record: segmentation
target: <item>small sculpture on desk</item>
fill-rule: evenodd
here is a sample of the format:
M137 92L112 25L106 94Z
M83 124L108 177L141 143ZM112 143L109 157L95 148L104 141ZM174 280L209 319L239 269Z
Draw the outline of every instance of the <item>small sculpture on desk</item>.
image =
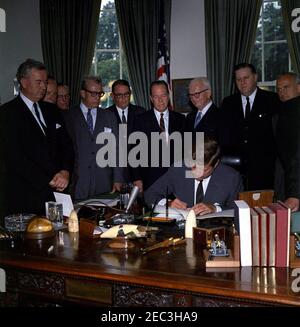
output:
M78 218L77 214L75 210L72 210L72 211L69 217L68 222L68 231L72 233L76 233L79 232L79 225Z
M229 256L229 254L225 242L221 240L220 239L218 234L216 234L214 235L214 239L209 245L209 252L212 257L225 257Z

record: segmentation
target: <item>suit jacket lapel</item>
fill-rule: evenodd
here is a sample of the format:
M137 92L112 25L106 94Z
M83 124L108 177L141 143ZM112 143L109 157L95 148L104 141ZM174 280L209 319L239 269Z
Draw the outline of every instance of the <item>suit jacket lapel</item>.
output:
M25 115L29 120L31 123L33 127L33 128L36 132L37 133L43 137L47 137L46 136L41 129L41 128L33 115L30 111L29 109L20 96L19 95L20 105L21 105Z
M194 188L195 182L194 178L186 178L187 188L186 187L187 193L187 201L188 205L190 202L193 206L194 204Z
M154 112L154 109L151 109L150 114L149 124L150 128L150 132L160 132L160 128Z
M85 131L90 135L89 131L88 130L86 119L80 107L81 106L78 106L74 108L75 112L74 111L76 125L79 125L74 127ZM98 119L98 113L97 115L97 119ZM97 120L96 121L97 124ZM96 125L95 126L96 128Z
M133 126L134 120L134 115L135 113L133 112L134 110L131 105L132 104L129 104L128 109L128 115L127 119L128 131L130 128L130 131Z
M118 111L115 105L113 107L113 111L116 117L118 124L121 124L122 123L120 117L118 113Z
M104 130L102 115L102 110L106 110L105 109L99 108L97 110L97 114L96 118L95 127L93 133L93 135L97 134L96 135Z

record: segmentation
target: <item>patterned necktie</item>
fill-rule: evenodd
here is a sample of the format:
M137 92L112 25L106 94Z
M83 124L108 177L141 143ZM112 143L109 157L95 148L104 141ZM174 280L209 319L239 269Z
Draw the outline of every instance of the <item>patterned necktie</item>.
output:
M124 111L126 110L122 110L122 123L125 124L127 123L125 114Z
M164 119L164 115L162 112L160 115L160 132L165 132L165 126Z
M203 181L201 180L198 185L196 193L196 203L200 203L203 202L204 196L203 186L202 183Z
M250 116L250 108L251 110L250 105L249 97L246 97L247 103L246 102L245 115L245 119L248 120Z
M45 133L46 129L46 127L44 123L42 122L39 111L37 105L37 103L33 103L33 107L34 107L35 114L39 122L44 133Z
M200 121L202 117L202 112L200 111L198 111L196 117L194 124L194 128L196 128Z
M93 135L93 118L91 113L91 109L88 109L87 116L87 123L88 129L91 135L92 133Z

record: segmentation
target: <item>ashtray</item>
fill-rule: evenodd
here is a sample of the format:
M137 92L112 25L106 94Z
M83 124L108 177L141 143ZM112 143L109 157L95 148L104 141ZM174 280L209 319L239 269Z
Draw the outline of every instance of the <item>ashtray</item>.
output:
M4 218L5 226L6 229L11 232L22 232L26 231L27 226L30 219L36 215L32 214L20 213L18 214L14 214L7 216Z

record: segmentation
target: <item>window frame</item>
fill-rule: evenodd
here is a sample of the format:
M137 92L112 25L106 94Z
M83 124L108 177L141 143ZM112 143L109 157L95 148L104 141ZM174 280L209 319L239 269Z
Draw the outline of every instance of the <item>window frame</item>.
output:
M279 2L281 7L282 7L282 3L281 5L282 0L263 0L260 13L259 20L261 19L262 23L261 32L261 41L259 41L255 40L255 44L253 45L257 45L257 44L261 45L261 56L260 60L261 74L261 81L258 81L258 85L262 87L271 88L275 88L276 82L276 80L265 80L265 45L272 44L287 44L287 39L281 40L277 40L265 41L264 26L264 5L267 3L271 3L276 1ZM288 71L292 71L290 53L288 56Z

